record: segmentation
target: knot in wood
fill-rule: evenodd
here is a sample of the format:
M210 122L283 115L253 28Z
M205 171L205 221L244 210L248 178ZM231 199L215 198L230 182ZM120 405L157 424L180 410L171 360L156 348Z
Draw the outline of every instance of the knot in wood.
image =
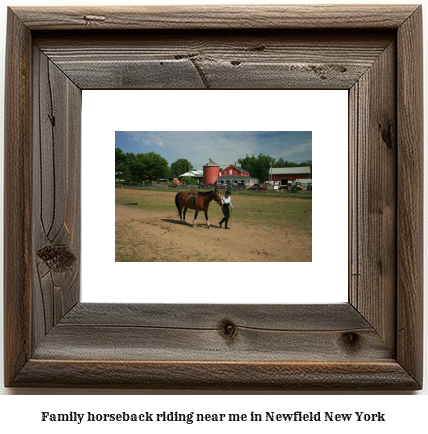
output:
M360 345L361 341L360 337L357 333L353 332L346 332L342 334L342 342L345 347L349 350L357 350Z
M37 255L43 260L52 271L60 272L64 272L70 269L76 260L75 256L69 249L65 247L49 246L45 246L37 251Z
M220 330L220 334L226 339L232 339L237 335L238 329L238 328L235 324L228 320L223 320L220 324L219 328Z
M381 136L382 140L390 150L391 149L393 148L392 128L392 125L388 122L387 121L385 125L379 124L378 126Z

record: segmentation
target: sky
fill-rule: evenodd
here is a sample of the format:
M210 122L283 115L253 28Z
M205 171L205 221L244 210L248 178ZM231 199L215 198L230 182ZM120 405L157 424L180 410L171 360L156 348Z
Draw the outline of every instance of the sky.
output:
M248 153L249 156L262 154L271 156L277 160L281 157L285 160L297 163L312 159L312 131L194 131L190 132L182 131L115 131L115 146L121 148L124 152L141 153L156 152L168 161L169 165L179 159L184 158L190 162L195 170L200 170L211 159L223 168L238 161L239 158L245 158Z

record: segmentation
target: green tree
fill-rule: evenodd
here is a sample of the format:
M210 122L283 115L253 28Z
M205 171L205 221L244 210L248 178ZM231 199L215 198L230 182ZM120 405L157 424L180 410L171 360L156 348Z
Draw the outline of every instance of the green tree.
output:
M285 162L281 156L273 165L273 167L277 168L281 168L286 167L285 164Z
M134 158L130 162L130 174L133 182L141 182L146 180L153 181L157 179L165 177L168 172L168 161L158 154L150 152L146 154L136 154Z
M122 149L118 148L115 148L115 167L116 179L121 179L127 181L133 181L132 176L131 170L130 170L132 162L135 158L135 155L132 153L124 153Z
M238 162L242 168L249 172L250 176L253 177L257 178L256 174L257 170L256 165L257 167L257 160L255 156L254 155L251 157L247 154L245 158L240 158L239 157Z
M124 178L126 170L127 170L127 162L126 155L123 151L123 150L119 148L115 148L115 170L116 178L121 177L119 178Z
M286 160L285 160L281 157L274 163L273 167L277 168L290 167L295 167L304 166L307 164L300 164Z
M193 170L193 167L190 162L186 159L180 159L171 164L171 171L174 177L177 177L189 171L189 170Z
M182 176L181 181L186 183L186 185L193 185L195 182L195 178L189 177L183 177Z
M132 165L136 158L136 155L133 153L126 153L125 155L126 159L124 175L123 178L128 182L137 182L137 178L135 180L131 169Z
M305 167L309 166L310 168L311 174L312 172L312 160L306 160L306 161L301 163L300 165L301 167Z
M169 171L168 161L160 155L153 152L149 152L151 153L145 154L148 160L148 164L149 168L148 175L149 180L152 181L160 178L164 178Z
M293 162L286 161L286 166L284 167L299 167L299 165L297 163Z
M165 170L164 178L174 178L174 175L171 169L169 168L171 167L167 167L166 172Z
M243 168L250 173L250 176L259 179L260 183L269 180L269 172L273 158L267 155L261 153L256 158L253 154L251 157L247 155L244 159L238 159L238 162L241 166Z

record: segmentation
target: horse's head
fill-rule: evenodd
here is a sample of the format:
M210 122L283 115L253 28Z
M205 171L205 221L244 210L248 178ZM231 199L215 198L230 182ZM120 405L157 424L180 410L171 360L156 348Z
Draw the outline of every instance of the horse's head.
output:
M214 199L221 207L222 205L222 199L220 194L216 187L214 191Z

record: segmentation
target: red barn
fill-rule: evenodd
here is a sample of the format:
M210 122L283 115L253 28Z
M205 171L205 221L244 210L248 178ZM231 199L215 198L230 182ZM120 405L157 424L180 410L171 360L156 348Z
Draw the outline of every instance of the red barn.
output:
M270 180L274 182L279 182L282 180L286 180L290 182L293 181L304 179L311 179L311 171L309 166L305 167L297 167L275 168L270 169Z
M221 171L220 176L230 176L234 175L241 176L250 176L249 172L248 172L241 167L234 165L230 165Z

